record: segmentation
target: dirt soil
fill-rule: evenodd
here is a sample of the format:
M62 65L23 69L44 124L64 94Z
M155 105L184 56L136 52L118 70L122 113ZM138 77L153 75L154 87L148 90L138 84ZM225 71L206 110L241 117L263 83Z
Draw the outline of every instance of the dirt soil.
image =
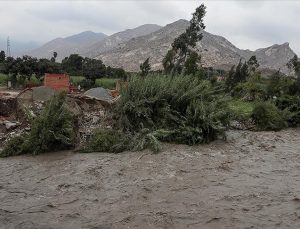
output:
M99 153L81 154L70 152L51 153L38 156L23 156L0 159L0 228L172 228L300 228L300 129L289 129L279 132L259 132L233 131L229 132L227 142L219 141L206 145L189 147L184 145L164 145L164 152L155 155L149 151L114 154Z

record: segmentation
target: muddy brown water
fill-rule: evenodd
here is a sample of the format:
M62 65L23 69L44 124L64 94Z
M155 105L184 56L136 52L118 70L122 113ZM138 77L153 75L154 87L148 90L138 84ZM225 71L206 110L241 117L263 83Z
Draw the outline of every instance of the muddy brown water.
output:
M163 153L153 154L149 151L137 152L127 152L120 154L95 153L89 154L78 154L70 152L61 152L34 156L23 156L0 159L0 228L194 228L300 228L300 129L290 129L279 132L259 132L233 131L229 132L227 142L219 141L207 145L191 146L165 144Z

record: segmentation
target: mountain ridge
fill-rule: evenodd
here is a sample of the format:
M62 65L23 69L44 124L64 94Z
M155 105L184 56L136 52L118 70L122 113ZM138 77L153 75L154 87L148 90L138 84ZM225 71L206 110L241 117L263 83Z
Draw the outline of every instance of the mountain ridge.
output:
M232 66L238 64L240 59L248 59L253 55L257 56L257 58L261 66L261 69L280 70L288 75L289 71L286 64L295 54L287 42L281 45L276 44L266 48L261 48L254 51L240 49L238 48L224 37L218 35L214 35L206 31L202 31L203 35L203 39L197 43L196 49L202 57L202 63L204 67L214 67L227 70ZM139 65L150 56L150 63L153 70L157 70L162 69L162 60L166 53L169 49L174 39L179 35L185 31L189 24L186 20L181 19L168 25L167 25L159 30L150 34L136 38L135 40L130 40L114 48L101 53L94 58L98 59L102 59L105 64L117 67L122 67L129 71L139 71Z
M115 33L109 36L102 34L101 38L95 37L93 31L87 31L64 38L57 38L36 49L28 54L33 56L50 58L55 50L58 54L58 61L73 53L77 53L83 56L100 59L107 65L115 67L121 67L128 71L139 72L139 65L150 56L150 63L153 70L158 70L162 69L162 60L166 53L171 47L173 40L186 30L189 24L188 20L180 19L163 27L155 24L147 24ZM238 49L235 45L225 38L219 35L215 35L202 30L203 35L203 39L197 43L196 50L201 55L203 67L213 67L227 70L238 63L241 59L247 60L254 54L257 58L261 69L280 70L286 74L291 73L285 64L296 54L290 47L288 42L281 44L277 44L264 48L260 48L254 51L247 49Z

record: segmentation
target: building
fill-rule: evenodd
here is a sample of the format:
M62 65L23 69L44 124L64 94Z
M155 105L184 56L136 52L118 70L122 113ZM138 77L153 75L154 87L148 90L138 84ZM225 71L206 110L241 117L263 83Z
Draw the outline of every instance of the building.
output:
M69 75L65 74L52 74L46 73L44 77L44 86L50 87L51 88L55 90L61 90L69 92L70 88L70 79Z

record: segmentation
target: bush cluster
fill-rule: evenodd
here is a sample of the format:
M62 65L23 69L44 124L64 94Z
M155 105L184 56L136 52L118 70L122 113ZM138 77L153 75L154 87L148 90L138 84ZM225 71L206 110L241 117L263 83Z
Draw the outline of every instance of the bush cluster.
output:
M65 101L66 97L65 93L60 93L52 98L46 106L41 115L36 118L32 121L31 127L31 131L27 134L14 138L10 141L8 143L4 149L0 154L1 157L9 156L25 154L39 154L44 152L62 150L71 148L75 145L76 137L75 124L76 126L76 120L72 113L66 108Z
M138 77L133 77L130 82L127 90L123 91L121 101L118 108L120 116L120 125L123 130L131 132L139 132L146 128L155 133L155 137L161 140L191 144L209 142L224 134L224 131L229 122L230 114L224 95L221 96L217 88L213 88L210 82L206 81L190 76L176 76L150 75L144 78Z
M282 111L278 109L275 105L269 102L260 102L255 105L255 106L252 113L252 117L258 129L263 130L279 130L284 128L288 126L288 125L287 121L289 116L288 112Z

